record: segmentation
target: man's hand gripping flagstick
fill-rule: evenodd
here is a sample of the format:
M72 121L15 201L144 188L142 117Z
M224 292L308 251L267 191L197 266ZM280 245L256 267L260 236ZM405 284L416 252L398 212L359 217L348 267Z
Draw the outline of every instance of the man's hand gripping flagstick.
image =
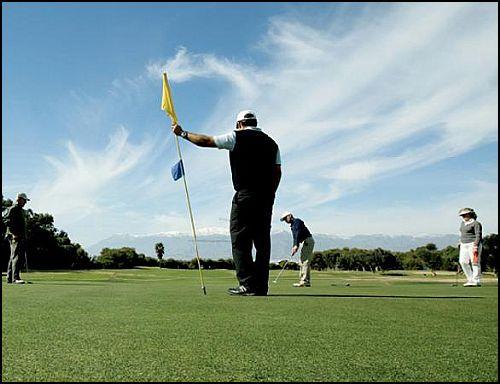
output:
M174 180L183 177L187 203L190 216L191 224L195 247L196 255L200 277L201 287L206 296L206 290L203 277L197 242L195 227L189 196L185 173L181 153L178 136L174 134L176 142L177 150L179 158L179 162L172 167L172 173ZM170 117L174 126L178 121L174 108L173 101L166 73L163 73L163 87L161 109L165 111Z

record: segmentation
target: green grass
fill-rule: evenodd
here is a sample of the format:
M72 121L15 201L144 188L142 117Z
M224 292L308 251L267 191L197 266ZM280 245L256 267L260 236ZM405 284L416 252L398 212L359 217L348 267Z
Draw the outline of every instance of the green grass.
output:
M292 288L298 272L286 271L275 285L272 281L279 271L271 271L269 297L232 297L225 293L227 288L235 285L234 271L204 271L208 296L203 296L196 271L151 269L66 272L36 272L22 275L33 284L15 286L2 283L2 381L498 381L498 288L496 278L490 277L480 289L452 285L455 281L454 275L441 273L434 277L409 272L408 276L385 276L369 273L313 272L313 286L309 288Z

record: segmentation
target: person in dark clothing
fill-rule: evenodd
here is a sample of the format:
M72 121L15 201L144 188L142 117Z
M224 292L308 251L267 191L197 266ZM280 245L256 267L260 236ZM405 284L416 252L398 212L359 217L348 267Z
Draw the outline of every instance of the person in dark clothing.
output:
M20 270L23 260L25 257L26 223L25 214L23 208L29 199L27 197L25 193L19 193L15 204L8 209L4 217L4 219L7 229L6 233L10 243L10 248L11 252L7 270L7 283L22 284L26 283L20 277Z
M275 196L281 177L281 162L279 148L274 140L257 127L257 119L254 112L247 110L240 112L237 116L236 129L228 134L217 136L210 136L184 131L180 125L173 124L172 129L175 134L198 146L229 150L229 156L233 186L236 191L232 200L230 223L230 231L233 256L239 287L228 289L228 293L234 295L251 295L266 296L268 291L269 266L271 246L270 236L272 212ZM256 248L255 262L252 257L252 245Z
M289 224L290 224L293 237L293 246L291 252L292 258L299 249L301 249L300 262L300 277L299 282L292 285L295 287L310 287L311 285L310 270L314 247L315 242L310 232L301 219L295 217L289 212L284 212L281 216L280 221L284 221Z

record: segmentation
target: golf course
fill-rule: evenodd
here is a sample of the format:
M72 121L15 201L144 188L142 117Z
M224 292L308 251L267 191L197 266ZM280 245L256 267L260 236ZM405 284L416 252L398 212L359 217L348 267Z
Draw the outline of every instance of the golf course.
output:
M8 284L2 278L2 381L303 381L498 381L498 280L494 274L484 274L482 287L466 288L462 286L464 278L451 272L438 272L436 276L419 272L382 273L325 271L312 273L312 287L293 288L298 272L285 270L276 284L272 282L279 270L271 271L269 297L228 296L227 288L237 285L233 270L204 270L207 296L201 291L197 270L176 270L153 268L123 270L33 272L22 274L28 284L20 285Z

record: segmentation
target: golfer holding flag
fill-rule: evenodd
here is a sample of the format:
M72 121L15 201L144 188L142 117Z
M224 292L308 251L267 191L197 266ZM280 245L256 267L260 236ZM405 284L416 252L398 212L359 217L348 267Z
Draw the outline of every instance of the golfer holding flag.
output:
M301 251L299 264L301 268L300 271L300 278L299 282L292 285L295 287L311 287L310 273L312 256L315 242L310 232L301 219L295 217L289 212L284 212L279 220L290 224L293 237L293 246L291 252L291 256L293 257L300 247Z
M226 134L217 136L210 136L186 131L178 124L172 124L173 133L200 147L209 147L228 150L233 184L235 191L231 206L230 229L233 259L235 264L237 278L239 283L239 287L227 289L230 295L251 296L266 296L268 292L269 264L270 259L271 243L270 235L272 212L276 192L281 178L281 160L278 146L275 141L258 127L256 114L249 110L244 110L238 113L236 120L236 129ZM252 257L252 246L256 248L255 262Z

